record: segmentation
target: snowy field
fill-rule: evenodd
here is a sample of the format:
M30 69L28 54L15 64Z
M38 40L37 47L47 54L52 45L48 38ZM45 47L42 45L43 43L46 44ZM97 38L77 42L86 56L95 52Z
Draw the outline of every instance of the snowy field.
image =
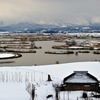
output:
M47 95L53 94L53 98L51 98L47 99L48 100L56 100L55 97L55 91L53 85L61 84L62 80L67 76L73 73L73 71L87 71L91 74L98 78L99 81L100 79L100 62L79 62L75 63L71 63L59 64L52 65L34 66L30 66L12 67L1 67L0 70L0 100L31 100L31 95L30 97L32 86L33 84L35 87L35 96L34 100L45 100ZM69 91L71 92L65 91L67 92L60 92L60 99L58 100L82 100L81 96L82 96L83 91L74 91L76 92ZM48 82L47 83L48 74L52 77L50 78L54 81ZM90 94L88 91L88 96L90 96ZM91 100L95 100L97 99L93 99Z
M66 33L66 35L69 35L76 36L74 35L79 36L93 36L97 37L100 36L100 33Z

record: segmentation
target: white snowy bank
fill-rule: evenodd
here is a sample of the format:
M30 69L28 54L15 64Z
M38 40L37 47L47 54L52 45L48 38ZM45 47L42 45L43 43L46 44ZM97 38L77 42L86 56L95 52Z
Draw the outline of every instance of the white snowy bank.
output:
M0 58L5 58L14 57L16 55L9 53L0 53Z

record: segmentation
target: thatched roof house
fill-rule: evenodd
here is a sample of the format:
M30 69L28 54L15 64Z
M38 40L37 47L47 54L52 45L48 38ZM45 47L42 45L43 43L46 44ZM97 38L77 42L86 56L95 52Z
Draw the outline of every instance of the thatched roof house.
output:
M73 71L75 72L70 75L64 78L63 82L63 86L65 90L97 90L99 86L99 82L97 78L92 75L87 72L89 71Z

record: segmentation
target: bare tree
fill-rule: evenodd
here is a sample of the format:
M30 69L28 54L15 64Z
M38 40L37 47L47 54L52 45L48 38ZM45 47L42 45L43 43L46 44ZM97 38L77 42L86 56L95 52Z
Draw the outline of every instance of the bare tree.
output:
M31 100L34 100L35 96L35 85L34 85L30 83L26 86L27 93L28 92L30 94L31 98Z
M59 84L54 84L53 86L55 89L55 100L59 100L60 98L60 91L59 86L60 88Z

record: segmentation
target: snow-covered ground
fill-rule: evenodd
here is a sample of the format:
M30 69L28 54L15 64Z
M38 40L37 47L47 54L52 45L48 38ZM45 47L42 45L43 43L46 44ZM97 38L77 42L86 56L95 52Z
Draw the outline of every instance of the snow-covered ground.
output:
M53 98L50 98L46 100L49 100L56 100L55 97L55 90L53 86L54 85L59 85L65 77L73 73L73 71L87 71L91 74L93 75L100 80L100 62L77 62L75 63L56 64L52 65L32 66L27 66L5 67L1 67L0 70L0 100L8 100L6 99L13 100L30 100L31 98L30 94L31 94L32 85L33 86L35 86L35 96L34 100L45 100L47 96L52 94L53 96ZM64 92L60 92L59 97L61 98L58 100L82 100L81 96L82 96L83 91L73 91L75 92L69 91L71 92L68 91ZM47 81L48 77L48 73L51 77L51 79L54 81L49 82ZM92 93L88 92L88 96L92 95L90 94ZM93 99L91 100L95 100L97 99Z
M79 37L82 36L93 36L97 37L100 36L100 33L66 33L66 35L79 36Z

